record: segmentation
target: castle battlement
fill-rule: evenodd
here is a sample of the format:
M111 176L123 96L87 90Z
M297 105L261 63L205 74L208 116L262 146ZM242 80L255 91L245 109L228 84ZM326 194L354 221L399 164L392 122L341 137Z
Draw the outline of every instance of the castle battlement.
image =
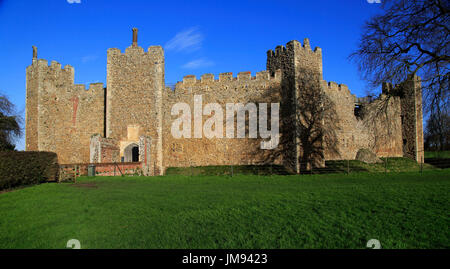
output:
M98 83L89 83L89 87L87 88L86 89L86 84L74 84L73 89L74 89L73 92L85 93L90 94L99 94L97 93L103 94L104 88L104 84L102 83L96 82Z
M343 84L338 84L337 82L331 81L328 82L324 80L322 80L322 84L326 89L336 91L345 91L350 92L350 91L347 85Z
M160 46L149 46L145 52L143 47L135 46L131 46L127 48L126 48L124 52L117 48L111 48L107 49L107 55L110 56L121 56L142 55L155 56L158 57L163 56L164 54L163 48Z
M38 65L36 66L43 67L48 67L49 65L48 66L48 61L44 59L38 59L36 63ZM36 62L33 62L33 66L35 63Z
M50 67L56 69L61 69L61 64L59 62L52 60L51 63Z
M50 76L54 77L54 79L63 80L68 81L73 83L74 79L74 68L70 65L66 65L62 68L60 63L56 61L52 60L49 66L48 60L44 59L34 59L31 65L27 67L27 72L29 72L32 77L32 73L37 74L39 73L44 75L45 77Z
M250 81L268 81L281 82L281 70L277 70L272 76L269 71L263 71L257 72L253 77L250 71L238 72L237 76L233 76L233 72L226 72L218 74L218 79L215 79L214 74L209 73L201 75L201 79L197 79L195 75L188 75L184 76L182 81L179 81L176 85L180 86L187 85L195 85L200 86L203 84L207 85L213 83L241 82Z
M276 46L275 50L268 50L267 53L267 57L279 57L285 55L287 54L285 53L290 53L296 50L302 50L305 52L307 52L315 54L320 54L321 56L322 51L320 47L315 47L315 49L311 50L310 42L308 38L304 38L303 46L299 41L295 40L292 40L287 43L286 42L286 46L280 45Z
M289 79L291 84L293 78L306 72L313 72L322 77L322 50L317 47L313 50L311 50L309 39L305 38L302 45L299 41L295 40L289 41L286 46L280 45L275 48L275 50L267 50L267 57L266 66L267 70L273 73L278 69L282 70L285 77Z
M53 70L60 70L72 72L74 71L74 68L70 65L65 65L62 69L62 65L58 62L54 60L51 61L49 66L48 61L49 60L43 59L35 59L37 60L33 61L32 65L28 66L28 68L30 68L36 66L43 68L47 68Z
M86 84L74 84L74 67L70 65L66 65L62 68L62 64L54 60L50 60L50 66L47 59L37 59L26 69L32 72L38 72L50 81L51 80L55 84L50 91L50 88L45 90L53 92L59 96L64 96L66 92L77 93L85 93L99 95L103 94L104 90L104 84L100 82L90 83L88 88L86 88ZM56 86L58 85L64 85L64 91ZM38 67L38 70L33 71L29 69L34 67Z

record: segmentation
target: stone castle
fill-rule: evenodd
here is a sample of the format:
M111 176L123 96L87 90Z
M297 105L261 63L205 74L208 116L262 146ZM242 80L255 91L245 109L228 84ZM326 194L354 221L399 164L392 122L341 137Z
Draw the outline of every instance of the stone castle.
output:
M32 64L26 68L26 150L54 151L58 154L59 163L67 164L82 163L141 162L144 175L162 175L167 167L180 167L218 165L279 164L296 173L313 165L322 166L326 160L341 160L354 159L359 149L369 149L380 157L408 157L420 162L423 158L422 96L420 78L412 77L400 85L384 84L382 94L376 98L359 98L351 94L347 85L323 81L321 48L311 49L308 38L302 43L294 40L267 52L267 70L258 72L253 77L250 72L239 72L235 78L231 73L220 73L218 79L212 74L204 74L199 79L192 75L186 76L172 88L165 85L165 67L164 52L162 46L150 46L146 51L137 44L137 29L133 29L132 45L123 52L118 48L107 49L107 78L106 87L101 83L92 83L87 90L84 84L74 84L74 68L69 65L64 66L53 60L49 66L47 60L37 58L37 50L34 46ZM218 103L224 107L228 103L280 103L280 143L276 149L268 150L259 149L262 138L205 138L174 138L171 133L171 124L177 117L171 115L171 108L175 103L184 102L193 106L194 95L202 95L203 103ZM316 97L316 92L321 92L320 99L312 100L313 108L329 109L331 117L321 116L310 129L305 125L314 113L299 116L307 107L298 105L307 92ZM329 128L317 139L305 138L304 132L313 132L318 126L323 129ZM306 151L315 153L313 159L305 156Z

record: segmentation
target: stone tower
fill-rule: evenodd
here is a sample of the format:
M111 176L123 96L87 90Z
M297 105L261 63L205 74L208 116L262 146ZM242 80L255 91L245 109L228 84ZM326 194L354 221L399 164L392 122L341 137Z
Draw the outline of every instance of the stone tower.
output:
M393 87L393 85L389 83L383 83L383 93L388 95L399 96L401 101L401 120L402 128L403 150L403 156L416 160L418 162L424 162L423 127L422 95L421 83L421 79L416 75L409 75L407 80L400 84Z
M67 64L63 69L58 62L52 61L49 67L47 60L37 58L37 50L34 46L32 64L26 68L26 141L25 150L30 151L49 151L58 152L59 163L78 163L82 160L89 160L89 146L91 134L103 133L104 119L104 102L105 92L102 83L91 83L87 91L84 84L74 85L74 68Z
M281 69L282 73L282 89L281 118L285 119L281 127L284 137L282 142L286 148L284 156L284 165L290 168L297 173L300 172L302 160L302 149L301 142L298 137L298 128L299 120L297 110L297 102L300 88L299 83L304 78L311 81L311 85L316 85L319 87L323 77L322 64L322 53L321 48L316 47L313 51L310 46L309 39L305 38L303 44L296 40L290 41L285 46L277 46L274 52L272 49L267 52L267 70L273 74L277 69ZM315 160L313 165L322 165L325 159L321 158L319 160ZM311 90L307 87L300 90Z
M158 173L162 172L162 139L161 135L162 129L162 92L164 88L164 54L161 46L150 46L147 51L137 45L137 29L133 27L133 34L132 45L125 50L125 54L115 47L107 50L107 89L106 112L106 137L120 142L120 155L122 156L127 147L133 143L138 144L140 135L150 136L152 141L151 148L151 158L157 172Z

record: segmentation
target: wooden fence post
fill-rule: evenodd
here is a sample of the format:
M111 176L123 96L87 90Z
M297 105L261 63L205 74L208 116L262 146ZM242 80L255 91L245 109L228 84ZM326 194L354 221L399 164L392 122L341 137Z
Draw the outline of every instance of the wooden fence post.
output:
M423 172L423 167L424 157L422 155L421 159L420 170L421 175Z
M76 183L78 171L78 165L75 165L75 172L74 179L75 183Z

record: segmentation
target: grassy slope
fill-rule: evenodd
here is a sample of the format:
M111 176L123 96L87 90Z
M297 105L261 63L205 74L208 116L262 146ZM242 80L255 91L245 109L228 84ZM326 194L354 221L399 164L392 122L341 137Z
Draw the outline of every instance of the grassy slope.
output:
M439 171L425 171L423 175L417 173L385 174L373 174L282 176L265 177L261 176L199 176L195 177L171 176L147 178L123 177L81 178L78 183L95 183L98 188L76 187L69 183L49 183L0 194L0 248L65 248L66 241L73 238L80 240L82 248L364 248L367 241L372 238L380 240L383 248L450 248L449 213L450 169Z

